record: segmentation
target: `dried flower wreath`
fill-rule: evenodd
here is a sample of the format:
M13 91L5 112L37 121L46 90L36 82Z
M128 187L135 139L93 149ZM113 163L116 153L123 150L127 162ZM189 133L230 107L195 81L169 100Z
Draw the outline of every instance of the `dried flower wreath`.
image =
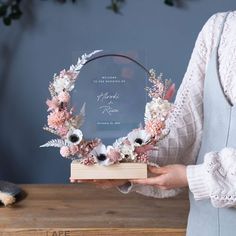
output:
M46 102L49 113L47 122L48 126L44 126L44 130L48 131L60 137L60 139L54 139L39 147L56 147L60 148L60 154L64 157L70 159L78 159L81 164L87 165L91 165L96 163L107 166L113 164L124 162L132 162L147 163L150 151L158 150L158 142L166 136L169 131L166 127L166 120L173 108L173 106L169 101L174 92L174 85L168 80L163 81L161 73L158 77L153 69L149 71L141 64L135 60L127 56L118 54L105 54L91 58L95 54L101 52L101 50L97 50L89 54L84 54L78 60L76 65L71 65L68 71L63 70L58 74L54 74L53 80L48 87L52 98ZM82 107L79 114L75 115L74 110L70 103L70 93L73 89L81 69L87 63L96 59L108 56L116 56L125 58L134 62L144 69L149 75L149 80L153 86L145 88L151 100L146 105L144 119L145 127L140 127L133 130L125 137L118 138L113 145L105 146L99 138L92 140L88 140L84 139L81 129L85 118L85 103Z

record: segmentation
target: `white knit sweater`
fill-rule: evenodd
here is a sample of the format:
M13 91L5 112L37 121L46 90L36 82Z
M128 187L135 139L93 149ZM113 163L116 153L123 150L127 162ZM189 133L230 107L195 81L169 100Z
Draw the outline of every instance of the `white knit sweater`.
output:
M175 113L170 117L168 121L171 131L168 137L161 142L158 153L153 152L152 161L162 166L177 163L187 165L187 175L189 186L196 200L210 198L214 207L229 207L236 206L236 150L232 148L225 148L218 152L213 151L205 154L204 163L199 165L192 165L195 161L200 147L203 123L203 88L206 69L212 51L216 45L223 19L226 13L217 13L208 20L199 34L188 66L187 70L177 94L175 102L176 108ZM236 11L230 13L225 24L219 49L219 71L225 93L234 105L236 102ZM146 186L135 184L128 188L120 187L120 190L124 192L135 191L144 195L155 197L163 197L176 194L176 191L164 191L151 186ZM220 173L223 171L225 173L224 178Z

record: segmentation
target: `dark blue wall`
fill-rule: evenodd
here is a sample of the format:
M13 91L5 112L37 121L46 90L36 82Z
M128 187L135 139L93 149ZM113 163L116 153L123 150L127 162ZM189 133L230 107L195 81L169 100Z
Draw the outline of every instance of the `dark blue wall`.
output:
M164 73L166 78L170 78L179 86L187 67L188 61L198 33L206 20L214 13L221 11L234 10L236 5L235 0L183 0L184 8L171 8L163 4L161 0L128 0L123 10L123 15L117 15L105 9L109 0L79 0L77 6L69 3L63 5L50 1L28 1L24 7L26 13L20 21L16 22L10 27L6 27L0 22L0 103L1 107L0 116L0 178L19 183L52 183L68 181L70 162L61 158L57 149L38 149L39 145L53 137L43 131L42 127L46 121L46 111L45 100L49 96L47 86L53 74L73 63L74 56L96 49L115 50L141 49L146 51L147 59L147 64Z

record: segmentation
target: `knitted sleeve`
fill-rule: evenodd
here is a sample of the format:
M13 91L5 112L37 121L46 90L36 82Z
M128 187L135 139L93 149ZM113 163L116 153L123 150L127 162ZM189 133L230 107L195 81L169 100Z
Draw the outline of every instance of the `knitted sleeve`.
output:
M203 88L206 66L210 54L212 50L212 44L213 26L217 16L213 15L206 23L200 32L196 41L187 70L176 96L175 103L175 110L169 118L166 125L171 129L169 135L159 143L159 150L152 153L151 157L151 161L161 166L176 163L188 165L194 163L200 147L200 142L202 133L203 119ZM174 195L173 189L170 193L151 186L147 186L126 184L125 186L120 186L118 189L124 193L127 193L131 191L135 191L144 195L156 197L165 197L169 195Z
M210 198L213 206L221 208L222 207L231 207L236 206L236 150L232 148L225 148L218 152L210 152L205 155L204 159L204 163L199 165L189 165L187 168L187 174L189 183L189 187L194 196L195 200L200 200Z

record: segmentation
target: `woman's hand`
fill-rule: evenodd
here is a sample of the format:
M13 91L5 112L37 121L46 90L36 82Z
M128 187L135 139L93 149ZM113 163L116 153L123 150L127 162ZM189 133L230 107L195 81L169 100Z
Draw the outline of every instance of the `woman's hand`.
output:
M141 184L146 185L151 185L164 190L178 188L183 187L187 187L188 185L187 177L186 172L186 166L177 164L173 164L175 165L169 165L162 167L155 167L149 166L148 168L151 173L155 175L146 179L141 179L129 180L133 183Z
M100 180L96 179L88 180L84 180L70 179L70 182L73 183L91 183L95 185L97 187L104 189L106 189L119 186L124 184L128 182L128 180Z

